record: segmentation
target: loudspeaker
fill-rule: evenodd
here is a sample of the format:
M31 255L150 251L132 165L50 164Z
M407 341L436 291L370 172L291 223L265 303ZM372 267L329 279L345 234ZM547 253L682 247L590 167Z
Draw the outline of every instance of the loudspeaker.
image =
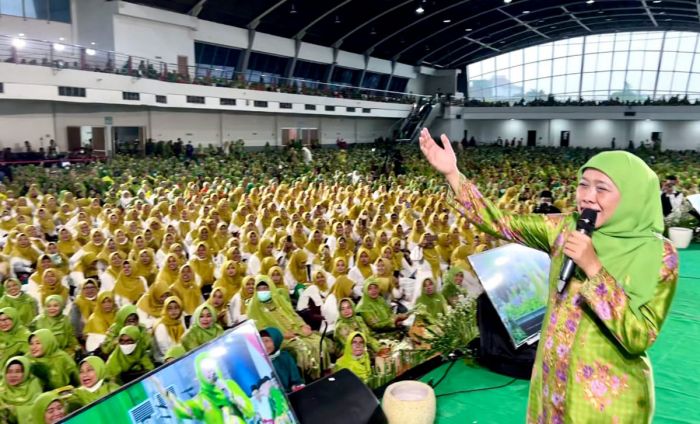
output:
M346 368L338 372L319 380L288 396L296 415L302 424L386 424L387 420L381 408L380 402L370 389L354 374Z

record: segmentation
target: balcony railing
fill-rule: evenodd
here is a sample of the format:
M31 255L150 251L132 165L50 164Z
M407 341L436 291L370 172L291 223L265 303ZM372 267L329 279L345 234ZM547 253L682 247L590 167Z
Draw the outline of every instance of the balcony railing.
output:
M252 70L242 73L230 68L208 65L185 66L131 55L82 46L38 40L0 36L0 61L12 63L43 66L61 69L69 69L108 73L169 82L266 91L361 100L410 104L429 97L407 93L365 88L341 84L327 83L299 78L287 78Z

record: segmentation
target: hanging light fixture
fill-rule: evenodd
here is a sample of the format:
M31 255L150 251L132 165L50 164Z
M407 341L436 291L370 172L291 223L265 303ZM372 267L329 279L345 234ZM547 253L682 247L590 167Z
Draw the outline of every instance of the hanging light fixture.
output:
M292 14L296 14L297 12L297 10L295 8L294 2L293 4L292 2L289 13Z

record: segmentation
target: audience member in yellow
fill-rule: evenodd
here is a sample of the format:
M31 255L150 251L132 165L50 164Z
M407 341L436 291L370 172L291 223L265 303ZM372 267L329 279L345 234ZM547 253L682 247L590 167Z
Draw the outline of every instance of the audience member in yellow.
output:
M147 291L148 287L144 277L136 275L130 261L123 261L122 270L117 279L113 291L117 305L122 306L132 304L130 305L135 305L143 294Z
M246 276L243 280L243 285L233 297L229 305L229 310L233 325L237 324L244 321L248 318L247 314L250 301L254 294L255 280L255 276Z
M77 386L79 380L77 367L73 359L64 351L59 348L56 339L49 329L39 329L32 333L29 339L29 350L28 357L31 363L31 371L41 382L44 390L51 390L69 385Z
M51 331L56 340L58 348L63 350L72 357L81 349L75 334L69 318L63 313L65 306L63 298L59 295L52 295L47 297L44 303L44 312L37 316L30 325L30 328L34 330L43 329L47 329Z
M214 288L220 287L224 288L227 297L226 302L230 302L235 293L240 289L244 275L238 271L238 264L231 260L226 260L221 269L221 275L214 284Z
M227 296L226 291L223 287L214 287L206 303L210 304L216 311L216 322L224 329L229 329L232 325L228 307L229 305L226 299Z
M98 349L105 338L109 329L115 323L117 309L112 292L106 291L98 294L96 302L96 306L93 312L89 317L83 329L83 335L85 339L86 352L92 352Z
M28 352L28 339L31 332L19 321L18 312L14 307L5 307L0 309L0 363L4 364L10 357L24 354Z
M154 345L153 353L155 361L162 362L167 351L174 346L179 344L185 332L185 328L182 317L183 317L182 302L177 296L170 296L164 302L160 319L155 322L153 327Z
M164 284L168 286L172 285L178 279L179 275L179 269L181 265L176 254L172 253L168 253L162 267L161 268L156 277L154 284Z
M155 261L155 256L152 249L148 248L147 249L143 249L139 252L138 259L134 262L132 264L134 275L144 278L149 287L155 281L158 271Z
M183 304L183 309L186 315L192 315L197 307L204 301L199 285L196 285L194 273L190 265L186 264L181 267L178 279L170 287L170 293L175 296L181 299Z
M294 292L294 297L298 298L299 294L310 284L310 280L309 271L307 267L308 259L309 257L305 249L299 249L294 252L287 264L285 275L285 282L290 290Z
M83 327L95 309L97 304L97 299L99 288L97 282L93 279L87 279L82 283L79 294L75 298L71 309L69 315L71 323L75 331L76 335L79 339L83 339Z
M194 255L188 262L195 275L195 279L200 288L207 286L211 286L215 283L214 268L215 268L207 244L203 242L199 242Z
M140 320L147 328L151 328L155 320L160 318L165 299L169 297L171 294L169 285L162 281L158 281L149 287L147 291L138 301L136 305L138 310Z

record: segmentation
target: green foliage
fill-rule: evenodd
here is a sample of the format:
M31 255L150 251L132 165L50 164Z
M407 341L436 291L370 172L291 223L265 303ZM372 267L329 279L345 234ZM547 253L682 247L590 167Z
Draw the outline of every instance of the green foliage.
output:
M439 355L445 358L452 353L459 353L469 355L468 344L479 335L476 319L476 303L475 299L468 299L460 302L446 314L440 314L436 323L433 325L426 327L426 333L422 340L431 346L428 350L421 351L426 359L435 355Z

